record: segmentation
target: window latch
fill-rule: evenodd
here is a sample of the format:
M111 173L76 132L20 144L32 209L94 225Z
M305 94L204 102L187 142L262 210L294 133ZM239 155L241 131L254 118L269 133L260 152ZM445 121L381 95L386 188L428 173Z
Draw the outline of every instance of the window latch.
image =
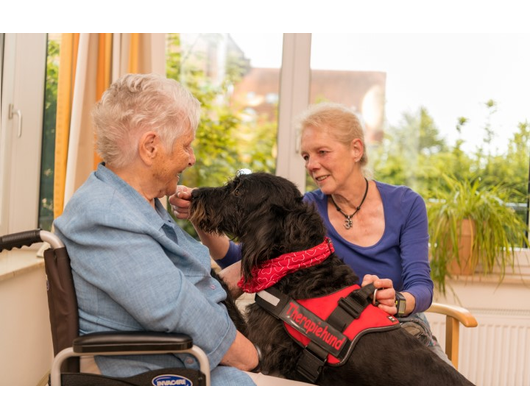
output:
M9 104L8 117L9 119L13 119L14 115L18 115L18 125L17 136L21 138L22 132L22 113L19 109L15 109L13 104Z

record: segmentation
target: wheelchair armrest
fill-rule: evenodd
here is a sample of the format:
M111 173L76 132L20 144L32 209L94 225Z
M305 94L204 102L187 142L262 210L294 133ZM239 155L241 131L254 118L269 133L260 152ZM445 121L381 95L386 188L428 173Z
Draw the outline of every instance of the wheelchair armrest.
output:
M72 357L87 356L108 356L142 354L153 354L186 353L195 357L199 364L200 370L205 376L205 384L210 386L210 365L206 353L199 347L194 345L191 337L181 333L168 333L137 331L120 332L109 331L84 335L74 339L73 345L60 351L53 360L51 370L51 385L61 385L61 375L63 363Z
M78 337L73 341L73 348L76 353L120 352L150 352L154 351L159 352L177 352L191 349L193 345L192 338L184 334L136 331L126 332L110 332L93 333Z

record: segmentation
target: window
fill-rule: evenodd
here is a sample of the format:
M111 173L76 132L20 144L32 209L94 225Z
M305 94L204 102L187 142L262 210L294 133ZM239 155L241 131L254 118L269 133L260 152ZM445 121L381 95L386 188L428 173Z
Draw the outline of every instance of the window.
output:
M438 178L438 167L458 176L480 176L487 182L507 181L526 197L528 185L528 162L530 79L530 61L524 53L530 41L529 34L442 35L438 34L167 34L167 74L188 86L201 101L205 112L195 145L200 164L184 173L182 182L192 186L222 184L240 168L276 173L291 179L304 189L305 171L294 140L293 118L311 102L329 100L342 102L355 108L364 121L368 139L370 163L376 178L386 182L410 185L423 195ZM51 226L53 163L54 98L60 38L57 34L3 34L2 112L0 147L0 233ZM18 117L8 118L9 104L22 111L22 134L17 138ZM512 205L526 218L527 203L514 197ZM46 89L43 76L47 73Z

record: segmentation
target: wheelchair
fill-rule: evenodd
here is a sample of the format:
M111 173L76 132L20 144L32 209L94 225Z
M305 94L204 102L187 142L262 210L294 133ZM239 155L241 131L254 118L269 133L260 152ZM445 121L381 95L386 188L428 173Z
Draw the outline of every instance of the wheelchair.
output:
M162 386L210 386L210 368L208 359L204 351L193 343L192 338L184 334L137 331L123 332L102 332L79 336L79 323L77 302L70 265L70 260L65 246L57 236L45 230L37 229L8 235L0 237L0 252L44 242L51 246L44 251L45 270L47 279L47 295L54 357L50 371L49 385L54 386L143 386L147 385ZM98 374L81 372L80 357L123 355L168 354L183 353L191 355L198 361L199 369L175 368L167 368L150 371L130 377L110 377Z

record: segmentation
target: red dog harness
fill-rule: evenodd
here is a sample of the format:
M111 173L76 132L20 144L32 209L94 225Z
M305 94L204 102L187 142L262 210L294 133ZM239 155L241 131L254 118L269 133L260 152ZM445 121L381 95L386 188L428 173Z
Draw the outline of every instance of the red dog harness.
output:
M311 299L293 300L273 287L259 292L256 296L256 301L259 305L284 322L285 329L298 344L305 348L297 366L298 372L312 382L316 382L324 365L340 366L347 361L360 337L367 333L392 329L399 327L399 321L371 303L375 287L371 284L362 288L358 284L340 290L330 295Z
M284 276L300 269L318 265L333 253L334 249L330 239L326 237L322 243L310 249L289 253L264 262L252 270L251 279L242 278L238 284L247 293L256 293L256 303L276 317L284 322L285 329L294 340L303 347L304 351L297 365L298 372L312 382L316 382L324 365L328 364L338 366L346 362L359 338L366 333L399 327L399 322L393 317L371 304L375 289L373 284L361 288L355 285L342 289L330 295L316 298L294 301L273 286Z

